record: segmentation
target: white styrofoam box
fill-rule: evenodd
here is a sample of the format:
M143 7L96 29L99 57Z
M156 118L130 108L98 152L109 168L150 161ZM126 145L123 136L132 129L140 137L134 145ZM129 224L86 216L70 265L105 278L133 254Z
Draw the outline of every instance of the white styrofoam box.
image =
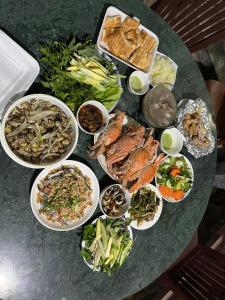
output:
M104 28L105 19L110 16L115 16L120 15L122 23L123 21L128 15L123 12L115 7L111 6L107 8L101 27L98 37L97 42L97 47L102 51L113 57L132 68L136 70L144 71L142 70L137 68L133 65L131 63L127 62L112 54L107 47L105 43L102 42L102 36ZM139 27L140 30L143 30L156 40L156 44L152 51L152 56L148 67L145 73L150 73L155 57L157 50L159 42L158 36L154 33L144 26L140 24Z
M14 41L4 32L0 29L0 120L2 117L2 115L5 108L9 103L22 97L29 88L37 76L39 72L40 68L38 62L20 46Z

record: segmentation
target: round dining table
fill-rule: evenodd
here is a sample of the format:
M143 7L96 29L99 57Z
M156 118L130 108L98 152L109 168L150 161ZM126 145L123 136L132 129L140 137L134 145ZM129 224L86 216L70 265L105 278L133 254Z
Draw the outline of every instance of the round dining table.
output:
M37 221L32 212L30 204L30 188L39 171L20 166L8 157L1 147L0 150L0 298L7 300L11 299L16 300L113 300L122 299L135 293L145 287L152 282L174 262L188 244L197 229L206 209L212 186L212 181L216 163L216 151L197 160L184 149L182 153L188 157L193 166L194 172L194 182L192 190L185 200L175 204L164 201L162 214L159 220L152 228L142 231L133 230L134 236L134 244L131 252L122 268L110 277L103 273L93 272L84 262L80 254L80 248L82 233L82 228L65 232L57 232L46 228ZM111 0L110 2L102 0L27 0L18 1L0 0L0 28L9 34L29 52L38 59L39 55L38 50L43 41L57 39L66 39L73 35L81 40L88 37L96 41L105 11L109 5L115 6L127 14L138 17L141 23L155 33L159 38L159 51L164 53L174 60L178 66L177 78L173 91L178 102L181 98L191 99L202 98L211 112L210 99L204 81L197 65L194 61L191 54L182 41L166 22L158 16L155 12L138 0ZM97 160L89 160L85 146L93 139L80 131L78 144L71 158L85 163L91 167L99 180L101 189L112 181L102 169ZM142 124L147 126L141 110L141 97L130 94L124 79L123 84L124 90L117 107L122 110ZM40 85L40 76L35 82L27 93L35 93L42 92ZM116 61L120 73L128 75L132 70L125 65ZM99 215L98 208L93 217Z

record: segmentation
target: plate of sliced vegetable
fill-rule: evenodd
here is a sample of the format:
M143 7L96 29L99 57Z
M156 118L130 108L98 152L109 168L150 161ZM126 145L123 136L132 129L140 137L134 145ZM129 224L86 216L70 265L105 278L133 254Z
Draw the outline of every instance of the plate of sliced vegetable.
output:
M194 178L194 174L192 166L189 160L185 156L181 154L177 154L176 156L169 155L164 158L160 164L155 177L156 185L160 192L162 196L165 200L170 202L175 203L179 202L186 198L190 192L193 184Z
M90 40L83 43L78 42L74 38L70 43L59 41L53 41L48 43L39 49L42 55L40 62L43 63L44 70L42 78L42 85L49 90L57 97L67 104L74 113L75 113L83 102L93 99L100 102L106 107L108 111L112 111L118 102L123 91L121 83L121 78L125 78L125 76L119 74L117 67L110 58L110 57L98 51L95 44Z
M163 207L163 203L161 195L156 187L151 184L149 184L132 194L131 203L127 213L126 212L126 216L132 220L130 226L138 230L144 230L149 228L153 226L157 222L160 217Z
M107 217L103 215L96 219L90 224L84 227L83 237L81 244L81 255L88 266L95 271L107 273L109 276L120 268L125 261L128 256L133 244L133 238L132 229L124 218L114 220Z

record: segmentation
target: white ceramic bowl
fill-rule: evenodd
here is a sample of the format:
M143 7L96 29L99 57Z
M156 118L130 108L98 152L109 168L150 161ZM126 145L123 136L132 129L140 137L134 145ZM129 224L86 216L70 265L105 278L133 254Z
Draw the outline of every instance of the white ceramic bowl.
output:
M129 78L128 83L128 87L131 93L137 95L143 95L148 92L150 82L149 81L148 75L145 75L147 74L141 71L135 71L133 72L132 72ZM142 90L138 92L133 89L130 82L132 77L135 76L138 78L139 78L143 85Z
M77 120L79 128L84 132L91 135L99 134L105 130L108 125L109 120L109 116L108 111L103 104L97 101L93 100L89 100L89 101L84 102L79 108L77 112ZM79 115L80 109L86 106L87 105L92 105L99 109L101 111L103 119L103 123L99 130L95 132L92 133L85 130L81 125L79 121Z
M185 193L183 198L179 200L174 200L170 198L165 198L167 197L162 196L163 199L171 203L179 203L179 202L184 200L187 197L191 190L193 186L193 183L191 187L186 193ZM190 170L190 172L192 176L190 177L192 177L192 181L194 184L194 173L193 168L189 160L188 159L188 158L181 154L177 154L176 156L175 154L175 157L179 157L183 156L185 159ZM155 183L157 188L159 189L159 185L157 181L157 176L158 172L157 170L155 177ZM165 161L167 157L171 156L172 155L168 155L164 157L159 166Z
M38 176L34 182L32 188L30 196L30 201L32 210L35 216L40 223L46 227L53 230L58 231L68 231L79 227L85 223L93 214L98 204L100 191L99 186L98 180L93 172L89 167L84 164L77 161L67 160L66 161L60 162L52 166L45 168ZM43 214L39 214L39 210L41 207L40 203L38 203L36 198L38 191L38 184L40 180L44 178L53 170L62 166L69 166L78 167L82 173L84 175L90 178L91 182L92 192L92 206L84 210L84 215L81 219L74 221L69 225L64 227L59 224L54 223L48 220Z
M108 218L115 219L122 217L127 211L131 201L131 195L127 190L123 189L122 185L118 184L113 184L108 186L103 189L100 195L99 202L99 206L104 215L106 215ZM109 216L104 210L102 206L102 199L107 189L108 189L115 186L118 186L125 192L126 204L119 215L115 217Z
M180 131L176 128L175 127L171 127L164 130L161 135L160 142L160 150L169 155L175 156L182 150L184 141L184 137ZM173 147L170 149L165 149L162 144L162 137L164 133L167 133L171 135L173 140Z
M154 216L153 220L147 221L149 222L144 222L140 225L138 225L136 220L133 220L130 224L130 226L138 230L145 230L151 227L157 222L160 217L162 210L163 206L163 202L162 197L159 191L155 186L151 184L147 184L144 188L146 187L147 188L152 190L156 194L160 201L159 204L157 211ZM129 210L125 216L129 218L130 216ZM137 193L138 192L134 192L132 195Z
M100 272L100 268L97 268L95 270L93 264L87 261L88 260L83 257L83 259L88 267L97 272ZM131 226L127 226L127 229L129 232L130 237L133 242L133 234ZM106 215L103 215L95 219L92 223L93 224L95 224L99 218L104 219L108 218L107 217ZM83 240L82 239L81 246L82 249L85 248L86 244L87 243ZM124 219L122 216L120 219L124 220Z
M3 148L9 157L13 159L16 162L25 167L41 169L61 161L67 159L73 152L77 144L79 132L77 122L73 112L69 109L67 105L60 100L52 96L43 94L32 94L21 98L10 105L4 114L1 125L1 143ZM61 155L61 157L56 160L52 162L40 164L34 164L26 161L17 156L11 149L8 144L5 135L4 128L5 130L5 125L9 115L13 109L22 103L33 99L42 100L48 101L62 109L65 114L70 118L73 131L73 137L71 142L67 149L67 151Z

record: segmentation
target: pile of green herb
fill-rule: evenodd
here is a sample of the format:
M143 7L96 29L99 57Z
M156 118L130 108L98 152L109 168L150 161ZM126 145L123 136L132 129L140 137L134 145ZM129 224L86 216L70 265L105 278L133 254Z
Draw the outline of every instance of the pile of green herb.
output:
M82 242L82 249L81 254L84 259L93 266L94 270L98 270L106 273L111 277L112 272L116 271L120 268L127 258L132 247L133 243L130 233L127 228L127 222L123 220L119 219L114 220L109 218L104 219L99 217L96 223L85 226L84 231Z
M122 93L122 88L118 83L118 79L125 76L116 75L113 68L114 64L105 59L98 53L94 44L90 41L83 43L76 43L75 38L69 43L58 41L49 42L40 49L42 56L40 60L44 65L44 71L41 82L44 87L50 89L53 94L64 102L75 112L83 102L94 99L103 103L107 109L110 109L113 105L120 97ZM85 70L84 68L70 71L71 63L75 59L82 61L84 58L86 61L97 62L100 66L99 70L107 70L102 81L102 87L101 91L95 84L90 84L88 80L90 69ZM91 69L92 73L96 71L96 69ZM98 72L95 76L99 76Z

